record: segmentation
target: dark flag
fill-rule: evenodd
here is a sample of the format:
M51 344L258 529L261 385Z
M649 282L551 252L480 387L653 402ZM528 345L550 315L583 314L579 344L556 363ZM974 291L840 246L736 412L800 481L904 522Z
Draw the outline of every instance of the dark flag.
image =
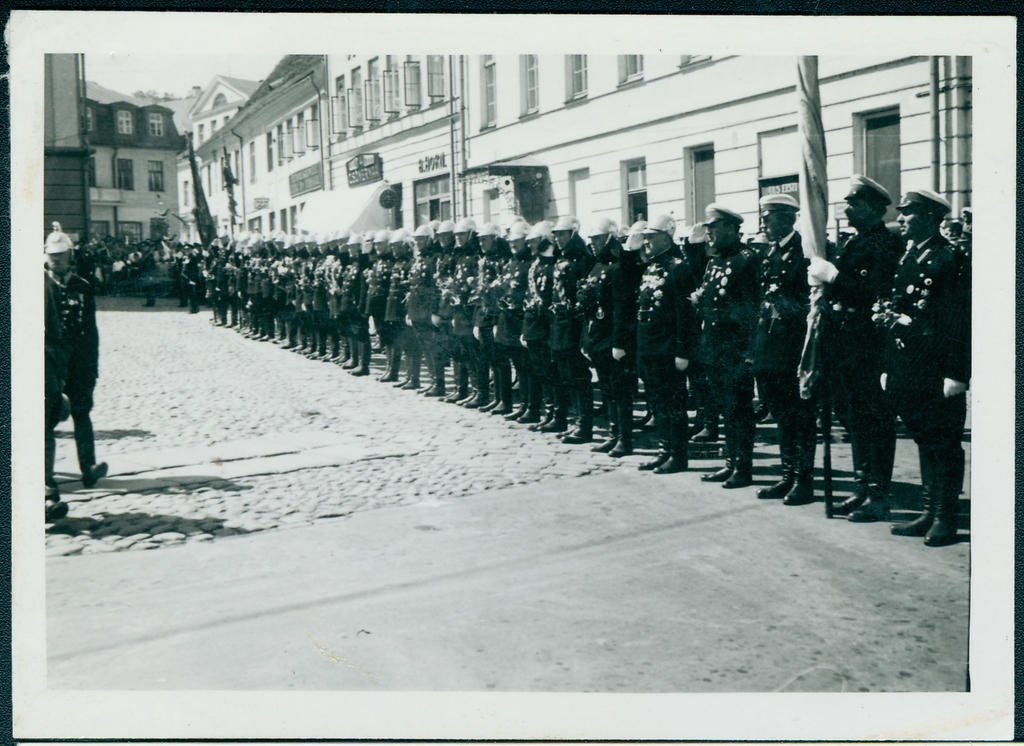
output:
M191 172L193 179L193 188L196 205L192 212L195 218L201 241L204 247L209 247L216 238L216 226L211 216L202 186L198 166L193 148L191 135L188 135L188 152Z
M223 149L223 165L222 172L224 185L224 189L228 192L228 204L231 221L232 235L237 217L237 205L234 193L234 187L239 181L234 177L231 169L229 156L225 146Z

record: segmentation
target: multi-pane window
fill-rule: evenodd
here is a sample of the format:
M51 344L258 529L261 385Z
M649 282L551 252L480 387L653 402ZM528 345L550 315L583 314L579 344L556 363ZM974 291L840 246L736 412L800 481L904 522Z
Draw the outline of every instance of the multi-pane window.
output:
M162 161L154 161L150 160L148 164L147 172L148 176L148 189L152 192L164 192L164 170Z
M148 115L148 127L149 135L156 137L162 137L164 134L164 118L163 114L156 112L150 112Z
M90 156L87 165L87 172L88 186L93 187L97 186L96 181L96 165L95 156Z
M254 140L249 142L249 159L250 183L254 183L256 178L256 142Z
M567 100L572 100L586 97L587 93L587 55L567 55Z
M266 134L266 148L267 170L269 173L274 169L274 150L273 133L269 131Z
M142 240L142 223L131 221L119 221L117 224L117 230L120 237L125 237L131 242L138 242Z
M521 109L523 114L529 114L537 111L539 107L539 90L538 59L537 55L523 55L520 58L521 66L522 105Z
M715 172L715 152L713 144L708 144L687 149L686 153L687 179L688 185L687 189L688 213L689 221L693 224L703 221L706 206L715 201L716 197Z
M217 130L218 124L217 119L216 121L215 119L210 121L210 127L211 137L213 137L213 133Z
M278 161L279 165L283 164L286 160L291 158L290 138L286 134L283 123L277 125L276 138L278 149Z
M117 110L117 130L119 134L129 135L133 134L133 115L131 111L125 110Z
M626 209L626 218L629 225L639 220L647 220L647 192L646 163L643 159L625 163Z
M86 132L92 132L94 128L94 118L93 111L91 107L85 107L85 112Z
M482 127L493 127L496 123L496 74L495 63L493 55L483 55L482 60L482 119L481 123Z
M401 92L399 70L393 56L389 55L386 58L386 64L383 81L384 89L384 94L383 111L388 114L395 115L400 113L401 99Z
M415 225L419 226L434 220L445 220L451 218L450 178L446 175L430 179L414 182L415 218Z
M303 154L307 148L306 137L305 117L304 112L300 112L297 116L293 139L293 145L296 156Z
M444 55L428 55L427 60L427 95L432 101L445 98L445 86Z
M276 228L276 214L272 210L268 215L269 227L269 231L274 232Z
M205 139L205 124L200 123L197 128L198 142L200 145L204 143Z
M188 208L190 200L190 183L187 179L182 182L182 205Z
M364 123L363 91L362 86L362 69L356 68L351 71L351 87L348 91L349 126L353 128L362 128Z
M420 63L407 57L404 67L404 101L406 106L412 108L420 108L422 104L421 79Z
M365 85L365 119L370 122L379 122L382 118L382 111L380 77L380 63L378 57L367 61L367 79Z
M643 78L643 55L618 55L619 79L619 83L622 84Z
M855 149L856 161L860 168L861 173L881 184L893 195L901 194L901 171L900 118L899 109L888 110L859 115L858 130L860 135ZM886 219L892 219L896 211L891 205L886 214Z
M345 85L345 76L337 76L335 83L335 89L336 95L332 102L332 113L331 130L332 134L338 134L345 135L348 127L348 102L347 91Z
M134 185L133 162L131 159L119 159L116 160L116 188L126 190L134 190Z

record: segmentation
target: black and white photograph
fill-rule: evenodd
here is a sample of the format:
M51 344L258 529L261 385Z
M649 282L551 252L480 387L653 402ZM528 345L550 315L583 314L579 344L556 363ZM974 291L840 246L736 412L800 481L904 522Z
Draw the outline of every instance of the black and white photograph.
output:
M12 456L14 736L22 739L113 738L1007 740L1013 737L1013 378L1016 24L1012 17L478 16L14 11L9 25L12 163Z

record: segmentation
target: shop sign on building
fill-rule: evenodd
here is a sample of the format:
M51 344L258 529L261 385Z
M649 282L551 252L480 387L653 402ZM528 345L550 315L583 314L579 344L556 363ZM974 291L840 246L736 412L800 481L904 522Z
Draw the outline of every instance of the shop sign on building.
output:
M446 157L446 153L443 152L423 157L418 160L419 173L426 173L447 168Z
M348 185L352 187L383 180L383 165L381 156L377 153L364 153L354 157L346 162L346 168Z
M270 208L270 197L255 197L253 201L253 207L254 211L266 210Z
M323 172L320 162L290 174L289 179L290 195L293 197L323 188L324 183Z
M759 198L769 195L788 194L799 202L799 178L797 174L788 175L764 178L758 179L758 186Z

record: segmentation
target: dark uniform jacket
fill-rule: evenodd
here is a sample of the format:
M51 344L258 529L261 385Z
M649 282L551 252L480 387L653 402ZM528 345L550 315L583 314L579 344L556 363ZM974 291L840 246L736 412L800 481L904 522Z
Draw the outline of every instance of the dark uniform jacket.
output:
M390 285L387 298L384 318L386 322L404 322L406 314L406 304L409 291L412 262L412 258L402 259L396 259L392 260L391 269Z
M388 251L379 255L365 274L366 280L366 303L364 307L364 314L383 320L386 308L387 298L390 287L392 258Z
M889 231L882 221L874 226L852 237L830 257L839 272L834 282L826 286L823 309L829 358L839 365L849 362L861 365L865 357L873 358L873 370L877 370L881 363L881 354L884 344L884 331L872 321L873 307L879 299L890 296L896 265L904 249L900 238Z
M787 371L796 376L806 335L809 298L807 275L808 259L804 256L800 234L794 231L784 245L771 242L760 264L760 303L754 348L754 365L756 371Z
M580 281L576 297L576 312L582 319L583 324L580 345L581 349L589 356L609 350L612 346L614 307L612 272L614 265L614 255L606 254L594 264L589 273ZM608 241L615 241L614 237L610 237Z
M446 250L442 248L437 259L436 272L436 282L439 291L437 313L443 320L450 321L453 316L453 297L449 292L461 257L456 247Z
M743 361L753 359L753 334L757 318L759 291L759 266L757 256L752 249L739 245L718 250L719 254L708 261L701 287L699 313L702 323L700 354L704 362L732 369L739 373Z
M479 302L479 291L478 287L480 255L478 239L474 235L467 245L459 247L453 273L444 291L447 296L452 320L453 335L466 337L472 336L476 307Z
M549 308L551 320L549 344L553 352L560 352L579 349L582 329L582 318L576 311L576 297L580 281L588 274L595 260L583 240L578 234L574 234L563 250L562 255L555 263L552 278L552 295Z
M628 353L634 353L636 349L637 311L637 301L641 279L644 269L638 251L628 251L622 250L619 260L610 269L613 303L612 346L624 350Z
M523 328L522 335L527 342L548 342L550 331L550 318L548 310L551 304L555 258L551 256L537 256L530 267L526 294L523 303ZM545 239L538 248L539 253L546 250L550 245Z
M437 313L440 295L437 283L437 267L439 260L439 246L435 242L413 259L409 273L409 293L407 303L407 312L411 320L415 323L430 323L432 314Z
M74 273L69 273L62 284L53 273L47 273L46 353L49 377L49 364L53 364L54 373L63 381L73 379L77 382L94 382L98 376L99 342L96 320L94 291L89 282Z
M477 289L477 299L473 322L475 327L493 327L497 322L499 311L498 301L502 294L502 273L510 252L507 242L503 238L497 237L491 252L480 258L478 265Z
M695 272L689 263L667 251L649 261L643 269L637 297L637 354L641 356L670 356L689 360L693 358L698 338L698 327L696 311L689 297L696 289Z
M884 369L888 374L887 391L898 394L902 391L916 391L924 387L941 389L941 379L946 378L968 383L970 376L969 338L967 298L963 289L960 263L951 246L942 236L935 236L916 246L909 245L899 262L894 276L891 297L879 303L878 322L889 329Z
M532 261L528 249L524 248L520 253L509 258L503 266L499 281L497 302L498 308L496 343L508 346L518 346L523 329L523 306L526 295Z

